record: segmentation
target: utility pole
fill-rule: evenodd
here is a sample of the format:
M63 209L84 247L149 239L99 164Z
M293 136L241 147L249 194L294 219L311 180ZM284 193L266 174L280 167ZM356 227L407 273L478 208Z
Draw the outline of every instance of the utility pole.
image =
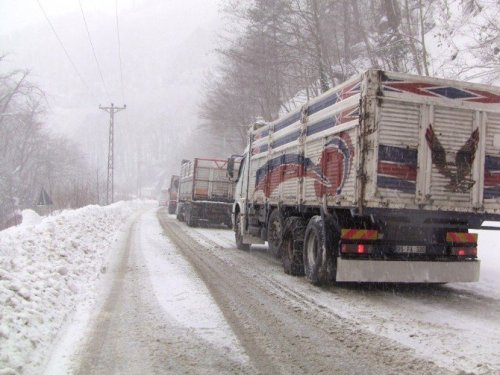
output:
M114 114L122 110L126 109L126 104L122 107L115 107L112 102L110 107L105 107L99 106L99 109L106 111L110 114L109 135L108 159L107 182L107 187L106 204L113 203L114 199Z

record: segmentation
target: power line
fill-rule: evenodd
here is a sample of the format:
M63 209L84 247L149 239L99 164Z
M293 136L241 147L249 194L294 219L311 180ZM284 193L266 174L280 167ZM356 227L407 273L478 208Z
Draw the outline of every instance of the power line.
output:
M110 101L111 99L109 92L105 83L100 65L97 58L95 50L89 30L88 25L86 19L81 1L82 0L79 0L79 4L86 30L89 41L97 67L99 72L100 78L107 96Z
M36 0L45 18L49 24L54 34L65 54L68 60L72 66L75 71L77 75L91 95L95 100L95 96L80 73L75 64L69 55L62 41L56 31L53 25L47 15L42 5L39 0Z
M118 15L118 0L115 0L115 8L116 28L117 33L118 51L119 62L120 72L121 91L122 97L122 101L124 102L125 101L124 96L123 73L122 65L121 48L121 44L119 28Z

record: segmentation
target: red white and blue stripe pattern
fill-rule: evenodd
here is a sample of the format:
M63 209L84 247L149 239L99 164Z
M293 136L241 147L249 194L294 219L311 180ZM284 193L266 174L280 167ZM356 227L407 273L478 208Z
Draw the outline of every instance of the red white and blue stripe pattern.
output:
M390 78L386 76L382 80L383 84L382 85L384 91L386 92L409 93L423 96L470 102L490 104L500 103L500 95L481 90L470 89L466 89L450 86L439 85L415 81L407 81Z
M294 124L301 119L302 111L306 116L310 116L341 101L360 93L361 81L357 81L339 90L325 93L323 97L317 101L308 105L302 109L298 109L290 113L285 117L280 119L257 131L253 134L252 142L256 142L268 137L270 133L270 129L276 133ZM309 124L307 131L307 136L311 135L333 127L359 118L359 104L356 105L341 112L336 115L315 123ZM300 130L276 139L270 144L271 148L276 148L297 140L300 134ZM252 148L252 156L257 154L269 151L269 147L266 145Z
M488 156L487 154L485 161L484 189L484 199L492 199L500 197L500 157Z
M379 158L378 165L377 187L401 191L407 193L414 194L416 190L417 160L417 150L385 145L380 145L378 154Z
M307 127L306 134L308 137L313 135L342 124L359 119L359 104L345 110L335 115L311 124ZM270 145L272 150L297 140L302 132L298 130L296 131L273 140ZM261 144L263 145L252 147L252 156L269 151L269 148L267 144Z

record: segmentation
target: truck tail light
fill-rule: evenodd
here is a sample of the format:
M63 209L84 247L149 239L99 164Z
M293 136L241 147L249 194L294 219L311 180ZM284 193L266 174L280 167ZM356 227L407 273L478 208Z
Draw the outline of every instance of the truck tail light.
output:
M348 254L369 254L371 253L373 249L373 245L367 244L358 244L352 243L354 244L342 244L341 247L341 253Z
M477 248L475 247L452 247L451 250L451 254L460 257L477 257Z
M344 254L356 254L360 255L369 254L373 252L373 246L372 242L377 240L379 236L378 230L367 229L345 228L341 230L341 241L340 252Z

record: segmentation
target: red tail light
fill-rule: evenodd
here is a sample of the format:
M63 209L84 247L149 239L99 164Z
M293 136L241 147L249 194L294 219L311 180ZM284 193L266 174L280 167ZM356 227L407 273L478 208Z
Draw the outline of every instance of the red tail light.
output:
M475 247L452 247L450 252L454 255L461 257L477 257L477 248Z
M358 254L362 255L363 254L367 254L371 253L373 249L373 245L367 244L342 244L341 247L341 253L348 254Z

